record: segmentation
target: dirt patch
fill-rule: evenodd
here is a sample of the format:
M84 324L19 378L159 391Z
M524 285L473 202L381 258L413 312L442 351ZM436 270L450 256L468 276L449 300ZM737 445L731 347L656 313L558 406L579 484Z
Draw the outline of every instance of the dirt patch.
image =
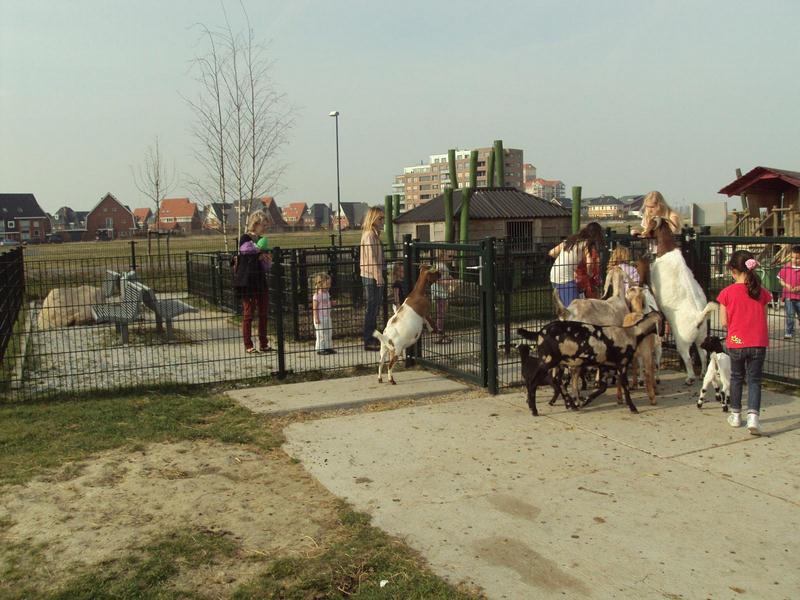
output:
M170 444L153 444L138 452L112 451L90 461L79 461L22 486L7 487L0 499L0 548L20 544L40 547L51 584L75 574L76 570L124 555L129 548L143 544L166 531L189 528L224 532L237 541L242 550L235 564L217 564L191 573L191 587L196 590L231 589L263 567L256 558L269 559L279 556L306 556L320 551L336 517L334 500L321 486L280 451L264 455L236 447L206 442L186 442ZM0 551L0 572L5 558Z

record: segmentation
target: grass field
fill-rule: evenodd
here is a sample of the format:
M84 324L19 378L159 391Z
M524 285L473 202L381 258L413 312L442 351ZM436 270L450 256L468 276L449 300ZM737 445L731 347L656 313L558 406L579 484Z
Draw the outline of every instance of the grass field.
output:
M110 257L128 257L131 253L131 240L115 240L109 241L70 242L59 244L32 244L25 247L25 260L51 260ZM329 246L331 241L330 233L324 231L309 232L271 233L267 235L270 246L286 248L299 247ZM176 237L170 238L169 253L181 254L187 251L216 251L225 249L223 235L199 235ZM344 245L358 244L361 236L360 230L342 231L342 240ZM148 239L136 238L134 243L137 256L148 256ZM158 244L155 238L150 241L150 254L158 254ZM229 248L234 249L237 237L232 234L229 238ZM161 242L161 254L167 253L166 237Z

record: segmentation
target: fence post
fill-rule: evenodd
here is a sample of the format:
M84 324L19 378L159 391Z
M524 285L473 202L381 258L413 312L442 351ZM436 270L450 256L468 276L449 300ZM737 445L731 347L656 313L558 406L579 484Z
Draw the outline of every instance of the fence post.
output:
M403 239L403 255L404 267L403 278L404 291L406 294L410 293L412 282L413 256L412 239L410 234L404 234ZM406 367L410 367L414 365L415 347L409 347L406 351L405 363Z
M484 365L484 384L492 394L498 393L498 370L497 337L495 306L495 288L496 284L495 267L495 238L488 238L481 242L482 269L480 270L482 326L484 330L481 337L484 342L484 348L482 354Z
M504 245L504 301L503 312L504 334L504 351L507 356L510 352L511 324L511 308L513 285L513 273L511 261L511 250L508 241Z
M136 264L135 241L131 239L130 244L130 260L131 258L130 267L130 271L136 271L137 266Z
M298 295L298 273L297 250L295 249L290 251L290 295L293 336L294 341L300 341Z
M190 255L188 249L185 253L186 274L186 278L187 286L186 284L187 293L191 294L192 292L191 266L190 261Z
M277 347L278 371L271 373L279 379L284 379L287 374L285 356L285 335L283 314L284 296L284 269L283 265L282 252L280 247L275 247L272 251L272 266L271 270L272 280L272 285L271 296L275 298L274 307L274 315L273 319L275 323L276 337Z
M215 305L219 306L221 302L221 295L218 297L217 291L218 287L217 285L218 275L217 269L218 255L213 254L208 256L209 267L211 283L211 300Z

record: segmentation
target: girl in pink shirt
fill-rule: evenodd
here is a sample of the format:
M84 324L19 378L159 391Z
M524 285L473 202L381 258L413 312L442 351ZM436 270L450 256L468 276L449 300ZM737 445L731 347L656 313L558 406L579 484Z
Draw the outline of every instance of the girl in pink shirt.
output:
M792 260L782 267L778 274L778 280L783 289L782 297L785 305L785 332L784 339L792 339L794 332L794 321L796 316L800 320L800 245L796 245L791 248L792 252Z
M751 434L760 435L759 418L761 395L761 376L767 348L769 344L766 311L766 306L771 300L771 294L761 286L759 278L753 270L760 265L750 251L738 250L732 256L727 265L735 282L721 291L717 299L720 305L720 322L727 330L726 344L731 361L731 382L730 387L731 413L728 417L728 423L735 428L741 426L742 383L746 373L748 389L748 405L747 426Z

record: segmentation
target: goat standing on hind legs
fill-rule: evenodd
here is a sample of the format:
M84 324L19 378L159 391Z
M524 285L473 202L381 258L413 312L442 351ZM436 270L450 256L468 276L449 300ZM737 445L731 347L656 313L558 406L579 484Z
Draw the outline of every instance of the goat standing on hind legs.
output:
M433 332L435 327L430 318L430 300L426 294L426 287L440 279L441 275L438 270L434 269L427 265L422 265L419 276L414 288L401 306L388 321L383 333L376 331L372 335L380 341L380 356L378 370L378 382L382 382L382 370L384 362L388 362L388 379L391 384L396 384L393 375L393 368L399 358L403 356L405 350L417 342L421 335L423 327L427 327L429 332Z
M692 360L690 356L690 349L693 344L700 356L702 373L706 371L706 358L699 346L706 334L705 328L701 327L716 308L716 303L707 302L705 294L693 275L676 245L668 220L657 218L652 221L646 233L655 236L657 243L657 256L651 268L651 282L654 295L670 326L678 352L686 367L686 385L692 384L695 378Z

